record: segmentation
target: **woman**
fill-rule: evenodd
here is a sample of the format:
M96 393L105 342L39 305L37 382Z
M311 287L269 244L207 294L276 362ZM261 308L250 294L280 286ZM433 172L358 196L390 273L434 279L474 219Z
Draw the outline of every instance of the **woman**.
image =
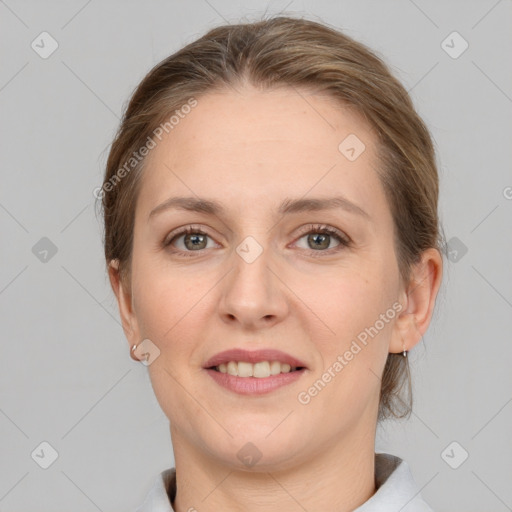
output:
M437 209L438 180L432 139L403 87L369 49L335 30L308 20L279 17L258 22L218 27L155 66L134 92L110 151L102 192L105 226L105 256L132 358L146 364L158 402L169 419L176 467L162 472L139 511L298 511L431 511L421 497L406 462L393 455L374 452L377 421L410 415L411 401L407 354L427 331L441 281L442 261Z

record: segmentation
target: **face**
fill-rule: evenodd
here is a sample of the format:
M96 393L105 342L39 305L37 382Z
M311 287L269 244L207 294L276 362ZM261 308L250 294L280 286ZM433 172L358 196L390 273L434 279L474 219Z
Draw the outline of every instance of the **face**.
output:
M392 215L376 171L376 137L364 121L328 97L291 89L262 93L246 85L238 91L215 92L199 98L197 106L150 152L136 206L130 295L130 344L149 338L161 353L148 367L157 400L170 421L173 443L229 466L242 467L238 451L252 443L261 455L258 468L284 468L307 460L323 450L373 441L383 367L391 344L397 344L396 320L402 291L394 246ZM231 349L280 351L301 361L306 367L285 384L265 392L235 390L219 385L221 373L204 367L215 354ZM171 205L166 201L178 197L206 200L217 204L216 212ZM307 202L290 207L296 200L319 200L315 205ZM336 203L320 202L341 197Z

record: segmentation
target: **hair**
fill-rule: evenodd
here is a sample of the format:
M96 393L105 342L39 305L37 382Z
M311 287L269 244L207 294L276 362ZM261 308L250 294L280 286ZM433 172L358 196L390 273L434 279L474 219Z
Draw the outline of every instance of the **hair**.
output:
M377 170L389 204L394 224L394 240L400 277L404 283L409 283L412 267L427 248L435 248L441 252L442 242L437 211L439 186L434 147L428 130L416 111L406 89L392 74L383 60L367 47L335 29L314 21L297 18L279 16L254 22L219 26L155 65L136 88L126 108L109 152L101 195L104 225L104 247L107 267L113 259L118 261L120 278L129 289L136 201L147 157L134 159L161 130L161 125L174 113L186 112L185 106L193 104L201 95L248 83L263 91L283 87L313 90L338 100L341 105L354 110L365 119L377 137ZM409 417L412 407L412 393L408 359L401 354L389 353L383 372L377 420ZM168 121L164 126L173 127Z

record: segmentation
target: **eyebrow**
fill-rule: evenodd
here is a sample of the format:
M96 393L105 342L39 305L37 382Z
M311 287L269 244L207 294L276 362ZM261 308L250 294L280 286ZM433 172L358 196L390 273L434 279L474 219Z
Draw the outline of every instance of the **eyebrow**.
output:
M283 215L303 212L318 211L340 208L350 213L356 214L361 216L368 220L371 220L370 215L359 206L346 198L341 196L326 198L292 199L285 199L279 207L277 213ZM226 211L220 202L193 197L171 197L154 208L148 216L148 220L159 213L172 209L184 210L214 215L221 215Z

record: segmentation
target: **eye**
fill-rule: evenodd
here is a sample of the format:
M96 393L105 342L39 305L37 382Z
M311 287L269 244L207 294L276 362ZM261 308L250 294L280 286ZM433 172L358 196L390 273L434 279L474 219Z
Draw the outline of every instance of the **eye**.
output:
M312 256L319 256L339 251L351 245L351 240L342 232L334 228L324 225L317 225L311 224L302 228L303 235L297 240L306 239L307 247L302 247L309 251ZM169 234L162 243L162 247L172 247L171 252L185 256L193 256L193 252L200 252L205 249L211 248L216 246L216 244L208 245L208 239L213 240L208 234L199 227L191 225ZM339 242L334 248L330 247L333 238Z
M163 245L165 247L172 246L176 248L176 252L187 253L198 251L212 247L208 245L209 235L197 227L189 226L174 233L172 233L164 240ZM175 243L182 239L183 240L181 244Z
M313 253L330 253L339 251L346 247L350 246L350 239L339 230L324 225L309 225L305 227L305 235L301 236L299 240L306 238L307 248ZM338 245L333 248L329 248L333 238L338 241ZM312 254L316 256L321 254Z

